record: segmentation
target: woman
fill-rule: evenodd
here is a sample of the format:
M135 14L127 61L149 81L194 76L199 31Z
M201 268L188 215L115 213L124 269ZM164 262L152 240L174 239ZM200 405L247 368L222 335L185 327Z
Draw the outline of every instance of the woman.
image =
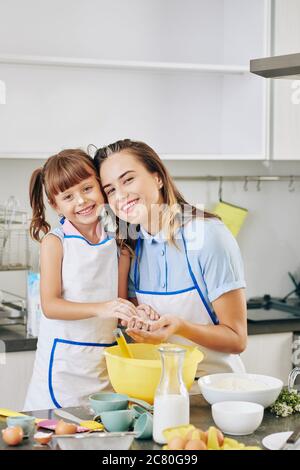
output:
M135 341L152 343L171 342L199 345L205 356L198 374L232 371L237 372L245 372L239 354L246 348L247 332L245 285L242 262L238 245L229 231L219 219L211 214L199 210L188 204L178 190L157 154L146 144L125 139L100 149L96 152L95 161L99 171L103 191L112 210L119 219L117 235L122 244L131 244L136 237L135 254L131 264L129 284L129 298L136 298L138 304L150 305L144 308L158 313L161 317L158 321L153 322L149 331L144 331L129 323L128 333ZM130 230L128 240L123 240L119 224L123 221L129 224L129 228L137 227L137 231Z

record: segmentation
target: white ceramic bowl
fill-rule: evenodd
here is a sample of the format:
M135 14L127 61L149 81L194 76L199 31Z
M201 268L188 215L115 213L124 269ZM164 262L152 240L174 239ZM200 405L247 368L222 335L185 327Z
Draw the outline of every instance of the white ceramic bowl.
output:
M233 435L247 435L253 433L260 425L262 421L264 413L264 409L262 405L253 402L235 401L226 401L213 404L212 407L212 413L213 419L216 425L223 433Z
M203 376L197 381L201 392L206 400L211 404L226 401L246 401L260 404L266 408L275 402L283 386L283 382L281 380L274 377L264 375L254 374L223 373L221 374L216 374Z

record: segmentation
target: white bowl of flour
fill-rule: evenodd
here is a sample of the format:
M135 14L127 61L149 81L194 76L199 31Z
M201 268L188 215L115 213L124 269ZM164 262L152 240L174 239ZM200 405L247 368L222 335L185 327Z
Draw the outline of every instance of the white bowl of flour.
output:
M266 408L273 404L279 395L284 383L280 379L270 376L257 374L237 373L222 373L203 376L197 381L201 392L205 399L211 404L212 404L224 401L246 401L260 404Z

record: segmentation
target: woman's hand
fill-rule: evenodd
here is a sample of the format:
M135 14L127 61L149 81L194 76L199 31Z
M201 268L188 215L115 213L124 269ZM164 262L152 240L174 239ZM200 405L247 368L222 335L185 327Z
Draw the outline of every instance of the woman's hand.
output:
M160 316L152 307L146 304L139 304L136 308L135 316L131 318L129 326L128 321L122 320L121 325L131 329L138 329L149 330L149 325L154 321L159 320Z
M137 306L137 315L142 318L146 321L155 321L159 319L160 317L160 315L149 305L145 304L141 304Z
M104 302L99 304L99 309L97 312L97 316L101 318L114 318L121 319L123 324L123 320L127 324L130 319L136 315L136 308L130 301L120 298L112 301Z
M137 342L143 342L153 344L157 344L167 342L170 336L179 333L182 322L180 318L173 315L165 315L158 320L150 323L149 326L149 331L142 330L135 327L131 327L130 322L129 324L126 333L133 339Z

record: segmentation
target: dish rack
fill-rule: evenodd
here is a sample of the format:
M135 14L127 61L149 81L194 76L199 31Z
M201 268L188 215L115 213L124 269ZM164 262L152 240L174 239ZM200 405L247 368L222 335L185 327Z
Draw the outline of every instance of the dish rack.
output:
M0 326L6 326L20 324L26 326L27 315L26 304L26 300L25 298L10 292L4 290L0 290Z
M6 203L0 206L0 271L21 270L27 270L29 267L29 239L28 224L29 220L27 212L20 210L18 200L11 196Z

